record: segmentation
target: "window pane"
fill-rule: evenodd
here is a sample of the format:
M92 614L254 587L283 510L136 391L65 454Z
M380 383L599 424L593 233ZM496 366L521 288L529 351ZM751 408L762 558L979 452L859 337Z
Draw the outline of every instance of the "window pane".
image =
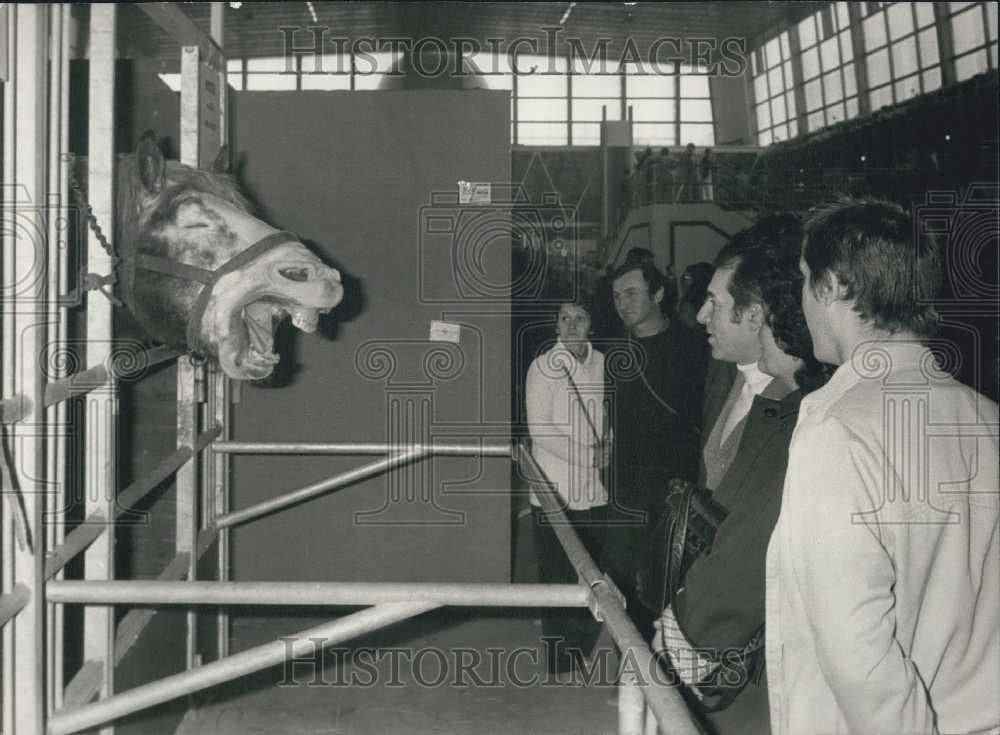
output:
M266 57L252 58L247 60L247 71L252 72L285 72L294 75L296 70L294 59L288 59L284 56L278 57Z
M517 127L517 143L523 145L567 145L567 125L563 123L519 123Z
M827 125L832 125L841 122L845 119L844 107L843 103L838 103L828 108L826 112L826 117Z
M755 102L761 102L769 98L767 90L767 80L766 75L763 74L754 78L754 96Z
M572 80L572 94L574 98L579 97L617 97L620 92L620 78L616 75L573 75Z
M640 122L670 121L674 119L674 104L673 100L633 100L628 103L632 109L633 121Z
M805 85L806 112L811 112L816 109L822 107L823 103L821 92L821 83L819 78Z
M791 57L789 43L788 31L784 31L779 36L782 58L787 60Z
M771 120L769 103L766 102L756 107L757 125L757 130L762 130L771 127Z
M920 33L918 37L922 66L925 68L939 64L939 60L938 43L936 29L931 28Z
M869 94L870 104L871 110L873 111L892 104L892 90L890 85L886 85L876 90L872 90Z
M647 97L672 97L674 93L674 81L675 77L663 75L626 75L626 94L628 98Z
M788 139L787 125L781 124L772 129L772 133L773 139L776 142Z
M897 2L890 6L888 10L888 15L889 35L891 40L896 40L910 33L914 30L912 12L912 3L908 2Z
M518 99L517 116L519 122L526 121L563 121L567 119L567 101L563 99Z
M766 131L758 134L758 146L765 146L769 145L772 141L770 131Z
M767 69L773 67L781 63L782 59L780 52L779 39L776 37L765 45L765 50L764 48Z
M895 93L897 102L912 98L920 94L918 74L912 76L895 83Z
M996 69L998 66L998 43L994 42L990 49L990 56L992 68Z
M808 80L818 75L820 71L818 49L814 48L803 53L801 56L803 76L803 80Z
M927 93L939 89L941 86L941 75L940 68L938 67L924 72L922 76L924 92Z
M843 68L845 96L849 97L857 94L856 77L855 68L853 64L848 64Z
M789 118L794 119L796 115L796 111L795 100L794 92L789 92L785 94L786 106L786 110L787 108Z
M681 120L687 122L713 122L711 100L689 99L680 100Z
M768 72L770 90L772 96L784 92L785 88L782 78L782 71L781 67L777 67Z
M350 77L351 65L350 56L345 54L310 54L302 57L301 70L303 74L336 74ZM254 70L249 64L248 69ZM252 63L252 59L247 61Z
M839 40L841 55L844 62L848 62L853 60L853 47L851 35L849 31L844 31L838 36Z
M792 69L792 61L788 61L783 64L784 74L784 91L790 90L793 86L794 79Z
M906 76L912 73L918 69L915 37L910 37L892 46L893 69L894 75L898 78Z
M779 96L771 101L770 105L771 107L772 120L774 124L784 123L786 121L787 117L785 109L784 96Z
M236 90L243 90L243 81L241 73L231 73L227 75L228 85ZM176 91L180 91L179 85ZM160 75L161 79L165 75ZM178 76L178 85L179 83L179 74Z
M338 74L327 73L323 74L302 74L301 90L323 90L327 91L336 90L350 90L350 74Z
M823 81L823 85L826 102L828 105L835 102L842 100L844 96L841 79L841 74L840 70L836 70L824 76Z
M996 41L998 33L998 3L994 2L987 2L986 6L988 22L987 23L987 31L990 39Z
M572 131L572 145L600 145L600 125L591 123L574 123L571 125Z
M915 3L918 27L922 28L934 23L934 16L933 3L927 2L918 2Z
M824 116L822 111L820 111L809 115L807 119L807 126L809 133L820 129L824 127Z
M178 73L162 73L158 75L159 79L173 92L181 92L181 75Z
M956 13L963 9L968 7L974 3L970 2L950 2L949 5L951 13Z
M790 119L787 125L790 138L795 137L798 133L798 127L796 119Z
M846 109L846 118L849 119L856 117L858 114L859 108L857 96L846 101L845 105Z
M709 84L709 79L707 75L686 75L682 74L680 77L680 97L701 97L706 98L710 97Z
M889 68L888 53L886 49L881 50L867 56L866 63L869 86L873 88L890 81L889 76Z
M884 12L879 12L870 16L863 21L863 28L866 50L874 50L886 44L886 36L884 22Z
M529 75L518 75L518 97L565 97L567 93L567 77L561 74L545 75L537 73Z
M714 133L714 126L710 124L681 124L680 129L680 136L685 146L688 143L693 143L697 146L710 146L715 144Z
M513 90L513 77L510 66L509 59L506 54L497 54L482 52L470 54L466 57L480 73L487 89L492 90Z
M676 145L674 138L674 127L672 123L638 123L633 126L633 134L634 144L640 146L669 145Z
M834 2L838 24L838 28L842 30L848 28L850 22L848 6L848 2Z
M837 37L831 37L822 43L820 46L822 65L823 71L829 71L839 66L840 62Z
M983 49L955 60L956 76L956 81L962 81L983 72L988 71L988 62L986 50Z
M815 20L815 16L810 16L799 23L798 29L799 29L800 48L804 49L808 48L816 43Z
M247 90L274 91L288 91L296 89L296 74L282 74L278 73L264 74L253 73L247 75Z
M602 115L606 109L607 120L619 120L621 116L621 104L617 98L607 98L603 99L573 99L572 104L572 120L577 121L599 121L603 119Z
M981 10L978 6L952 17L953 44L956 56L986 43Z

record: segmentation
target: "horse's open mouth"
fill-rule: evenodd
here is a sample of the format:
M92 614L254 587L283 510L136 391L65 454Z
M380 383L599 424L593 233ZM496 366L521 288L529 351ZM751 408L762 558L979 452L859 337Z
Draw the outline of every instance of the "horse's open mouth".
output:
M256 367L262 368L275 366L281 360L274 350L274 335L279 324L290 315L293 326L305 332L313 332L318 327L318 315L327 311L306 307L294 301L263 299L246 304L243 308L241 316L247 331L248 343L246 360Z

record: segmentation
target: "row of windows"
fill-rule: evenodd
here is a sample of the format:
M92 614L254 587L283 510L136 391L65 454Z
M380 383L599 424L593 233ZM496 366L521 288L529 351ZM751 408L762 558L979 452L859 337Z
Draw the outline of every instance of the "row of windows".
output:
M834 2L759 46L751 57L756 128L759 145L786 139L857 116L861 107L858 95L859 75L866 79L867 105L871 111L938 89L942 85L941 56L934 4L917 2L866 2L854 4L857 20L852 24L850 3ZM956 82L997 67L997 6L996 2L952 2L945 5L944 16L952 41ZM854 48L855 37L861 39L862 48ZM799 131L799 122L804 116L806 129ZM805 106L797 116L796 101Z
M626 64L617 74L588 74L579 59L571 70L567 59L519 55L517 64L520 71L536 68L536 74L512 73L508 57L474 54L467 57L466 72L475 74L485 88L511 91L512 143L527 145L599 145L601 119L620 120L632 114L634 143L638 146L714 145L714 128L708 76L684 65L675 65L673 74L654 74ZM380 90L400 56L383 52L354 57L343 55L301 56L289 74L286 57L228 60L228 83L237 90ZM179 89L179 75L162 74L161 78L174 89Z

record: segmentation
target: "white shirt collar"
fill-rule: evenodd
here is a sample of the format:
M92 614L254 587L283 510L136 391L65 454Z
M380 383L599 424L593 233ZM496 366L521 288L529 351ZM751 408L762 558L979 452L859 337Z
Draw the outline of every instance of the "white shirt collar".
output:
M773 378L760 370L756 361L752 363L742 364L737 364L737 367L743 375L745 381L750 387L754 394L758 395L769 385Z

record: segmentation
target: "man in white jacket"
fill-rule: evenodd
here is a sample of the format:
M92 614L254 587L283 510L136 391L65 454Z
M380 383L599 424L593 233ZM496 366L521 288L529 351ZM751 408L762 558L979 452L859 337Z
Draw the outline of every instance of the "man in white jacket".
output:
M941 284L941 256L936 243L916 230L904 210L884 202L845 200L818 212L807 223L800 267L804 273L803 306L817 359L840 366L829 383L804 399L792 441L780 515L768 548L766 571L766 654L773 733L784 735L847 733L993 733L1000 729L1000 557L997 405L946 375L925 345L939 321L931 302Z

